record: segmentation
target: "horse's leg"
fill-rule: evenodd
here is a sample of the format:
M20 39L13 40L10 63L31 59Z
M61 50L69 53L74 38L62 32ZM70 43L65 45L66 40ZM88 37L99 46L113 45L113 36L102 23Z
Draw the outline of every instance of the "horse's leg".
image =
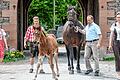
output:
M54 56L55 61L56 65L57 75L59 78L59 74L58 61L58 49L57 49Z
M44 74L45 74L44 70L43 69L43 61L45 56L41 56L41 60L40 69L39 73Z
M39 68L42 62L41 61L42 56L39 55L38 57L37 68L34 80L36 80Z
M68 68L69 72L71 70L70 61L70 57L69 59L70 55L70 52L67 45L66 46L67 54L68 64Z
M71 65L71 69L69 73L72 74L74 74L74 70L73 61L74 56L73 51L73 47L71 46L69 46L70 55Z
M56 74L54 70L53 58L53 54L51 52L50 54L49 61L50 59L49 63L50 61L50 67L52 71L52 75L55 80L58 80L56 76Z
M77 56L75 55L77 55L77 51L76 47L73 47L74 59L77 60Z
M81 45L77 47L77 63L76 70L77 68L77 73L81 73L80 65L79 60L80 62L80 53Z

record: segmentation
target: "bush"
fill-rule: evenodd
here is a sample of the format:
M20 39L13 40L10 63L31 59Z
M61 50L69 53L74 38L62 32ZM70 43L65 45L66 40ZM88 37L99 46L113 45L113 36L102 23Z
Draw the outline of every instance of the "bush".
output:
M103 61L111 61L115 60L115 57L113 56L109 56L107 57L103 57Z
M13 62L23 59L25 59L25 57L22 51L21 52L19 51L6 51L4 55L4 60L2 61L7 62Z

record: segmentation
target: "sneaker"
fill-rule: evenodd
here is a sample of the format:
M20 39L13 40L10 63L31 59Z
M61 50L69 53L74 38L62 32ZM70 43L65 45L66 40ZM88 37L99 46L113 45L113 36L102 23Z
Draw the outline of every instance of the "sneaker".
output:
M92 70L87 70L85 73L86 75L94 71Z
M33 69L30 69L29 73L33 73Z
M99 70L97 71L95 71L94 76L99 76Z

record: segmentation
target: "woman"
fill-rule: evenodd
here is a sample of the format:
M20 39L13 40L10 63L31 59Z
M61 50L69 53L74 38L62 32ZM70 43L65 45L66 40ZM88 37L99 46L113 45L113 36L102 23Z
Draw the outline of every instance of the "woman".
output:
M3 62L4 54L4 47L6 47L7 50L8 48L5 36L6 34L4 30L3 31L1 24L0 26L0 63ZM5 45L6 46L4 46L4 45Z
M120 77L120 13L119 11L116 15L116 22L112 24L111 28L110 29L111 32L109 42L109 50L113 49L114 54L115 58L115 63L116 71Z

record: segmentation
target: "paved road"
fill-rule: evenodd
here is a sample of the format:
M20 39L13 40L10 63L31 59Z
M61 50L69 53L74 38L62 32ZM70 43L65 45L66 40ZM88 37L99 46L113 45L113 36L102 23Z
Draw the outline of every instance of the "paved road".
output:
M63 56L59 56L59 63L60 75L59 80L118 80L117 76L115 75L117 75L115 71L114 62L112 61L113 62L108 62L100 61L100 71L101 69L100 75L99 77L95 77L94 74L95 73L92 73L88 75L84 75L85 70L85 66L84 61L82 56L81 59L81 65L82 73L76 73L76 70L74 75L69 75L67 68L67 60L65 55ZM29 69L29 60L27 59L25 60L20 61L13 63L6 63L6 64L4 63L0 64L0 80L33 80L35 74L35 70L34 73L28 73ZM44 69L46 73L47 74L38 74L38 76L37 80L53 80L51 75L51 71L49 66L47 62L47 59L45 59L44 62ZM34 69L37 69L35 68L36 64L35 63ZM94 67L93 63L92 61L92 66ZM76 66L76 64L73 65Z

